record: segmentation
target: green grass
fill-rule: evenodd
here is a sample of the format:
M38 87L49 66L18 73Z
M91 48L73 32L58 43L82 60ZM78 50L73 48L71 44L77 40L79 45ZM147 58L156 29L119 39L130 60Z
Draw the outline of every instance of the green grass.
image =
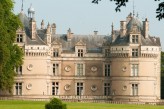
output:
M164 106L160 106L144 105L136 105L120 104L115 104L99 103L68 103L67 101L66 105L67 103L67 109L164 109ZM0 101L0 109L44 109L45 102L46 103L48 102L43 101Z

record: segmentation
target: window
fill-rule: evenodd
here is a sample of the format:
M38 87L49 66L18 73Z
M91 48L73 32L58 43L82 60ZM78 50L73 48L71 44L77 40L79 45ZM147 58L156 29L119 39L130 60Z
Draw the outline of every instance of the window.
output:
M53 65L53 75L58 75L59 71L59 64L55 63Z
M78 49L78 57L83 57L83 49Z
M132 49L132 57L138 57L138 49Z
M58 49L54 49L53 56L54 57L58 57L59 55L59 50Z
M18 83L20 82L16 83L15 89L16 91L16 95L22 95L22 83Z
M110 49L105 49L105 57L109 57L110 55Z
M16 67L16 72L18 75L22 75L22 66L18 66L20 67Z
M110 64L105 64L105 76L110 76Z
M17 34L17 41L18 43L23 42L23 35L21 34Z
M82 76L84 74L83 71L83 64L77 64L77 74L78 76Z
M132 35L132 43L138 43L138 35Z
M132 84L132 94L133 96L137 96L138 94L138 84Z
M79 96L83 95L83 83L82 82L78 82L77 85L77 95L81 95Z
M104 83L104 94L105 96L109 96L110 94L110 83Z
M59 82L52 82L52 95L58 95L59 93Z
M132 64L131 67L131 76L138 76L138 70L139 72L138 65L139 64Z

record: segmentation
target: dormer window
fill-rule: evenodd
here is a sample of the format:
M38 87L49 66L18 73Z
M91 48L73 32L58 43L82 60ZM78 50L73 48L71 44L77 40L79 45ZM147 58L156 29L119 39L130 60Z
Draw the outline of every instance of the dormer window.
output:
M78 49L78 57L83 57L83 49Z
M138 35L132 35L132 43L138 43L138 39L139 39Z
M54 49L53 53L53 57L58 57L59 55L59 50L58 49Z
M19 43L23 42L23 35L21 34L17 34L17 42Z

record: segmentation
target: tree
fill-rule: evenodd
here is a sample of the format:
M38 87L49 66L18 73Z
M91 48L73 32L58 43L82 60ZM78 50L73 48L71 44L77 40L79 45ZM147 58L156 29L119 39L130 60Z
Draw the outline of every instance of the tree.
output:
M157 16L155 17L159 19L157 20L160 20L164 18L164 2L160 2L162 3L159 3L159 5L157 9L156 10ZM128 0L110 0L111 2L115 2L116 6L115 11L118 12L119 11L120 13L121 9L119 9L123 6L126 6L126 3L130 1ZM92 1L92 3L98 4L99 2L100 1L102 0L93 0ZM156 1L161 1L159 0L153 0Z
M161 73L164 78L164 52L161 52Z
M13 0L0 0L0 90L9 91L11 94L14 82L14 77L16 73L15 74L14 68L20 66L22 63L23 52L22 51L16 44L14 44L16 36L16 31L20 26L21 28L21 23L19 19L13 12L13 7L14 5Z

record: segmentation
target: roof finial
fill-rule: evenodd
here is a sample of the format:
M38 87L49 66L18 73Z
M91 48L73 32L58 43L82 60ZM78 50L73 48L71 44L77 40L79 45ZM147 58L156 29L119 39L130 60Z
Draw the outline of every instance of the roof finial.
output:
M135 15L135 11L134 0L133 1L133 18Z
M23 13L23 0L22 1L21 13L22 11Z

